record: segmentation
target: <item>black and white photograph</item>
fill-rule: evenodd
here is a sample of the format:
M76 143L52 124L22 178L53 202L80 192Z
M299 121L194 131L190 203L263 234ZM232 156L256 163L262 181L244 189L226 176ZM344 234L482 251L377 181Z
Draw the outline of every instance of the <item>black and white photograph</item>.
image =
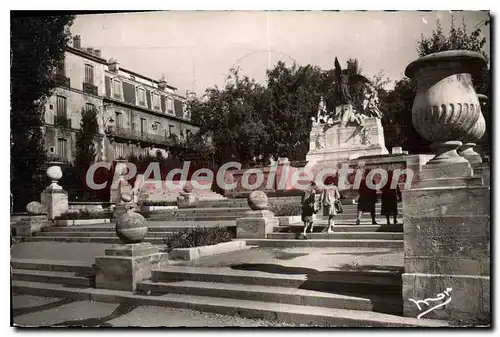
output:
M10 11L10 321L15 330L37 327L336 328L492 328L492 171L493 141L492 44L494 13L484 10L220 10Z

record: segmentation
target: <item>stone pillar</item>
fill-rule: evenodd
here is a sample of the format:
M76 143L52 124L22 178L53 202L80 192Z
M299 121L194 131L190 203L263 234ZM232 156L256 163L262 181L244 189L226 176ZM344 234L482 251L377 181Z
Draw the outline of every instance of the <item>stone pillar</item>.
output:
M68 200L68 195L66 191L58 184L58 180L62 179L62 171L59 165L62 163L55 162L51 162L49 167L47 170L47 176L51 179L51 183L41 194L41 202L47 210L48 218L52 220L64 213L68 211L69 207Z
M266 239L268 234L272 233L275 226L279 226L279 219L274 216L274 213L268 210L268 199L266 194L261 191L253 191L248 198L248 204L252 210L247 212L246 216L242 218L238 218L236 221L237 233L237 238L258 239Z
M105 249L105 256L96 257L95 261L96 279L96 288L131 291L135 291L138 282L152 277L152 271L163 266L168 265L168 254L160 252L158 247L154 246L150 243L138 243L134 244L126 244L116 245L109 249Z
M160 252L159 248L149 243L142 243L148 231L147 222L143 216L129 209L127 212L119 217L116 222L116 232L118 236L124 244L116 245L109 249L105 250L105 256L100 256L95 258L96 282L96 288L131 291L135 291L138 282L151 278L153 270L168 265L168 254Z

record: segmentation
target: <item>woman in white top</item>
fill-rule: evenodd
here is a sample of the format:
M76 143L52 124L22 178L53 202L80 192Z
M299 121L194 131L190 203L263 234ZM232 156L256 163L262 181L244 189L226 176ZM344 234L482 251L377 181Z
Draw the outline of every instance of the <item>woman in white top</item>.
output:
M340 199L340 194L338 188L334 183L334 177L328 177L325 181L325 187L320 196L320 202L322 206L323 210L323 216L328 216L328 227L327 231L329 234L333 232L334 221L334 217L337 213L335 206L335 201Z

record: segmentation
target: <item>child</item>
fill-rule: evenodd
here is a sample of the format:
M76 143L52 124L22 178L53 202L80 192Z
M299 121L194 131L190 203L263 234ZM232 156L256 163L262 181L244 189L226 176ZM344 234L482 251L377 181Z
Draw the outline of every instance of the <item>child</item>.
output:
M321 192L320 199L321 204L323 209L323 216L328 216L328 227L327 231L329 234L333 233L334 220L334 216L337 214L335 206L335 202L340 199L340 194L338 188L335 184L334 177L328 177L325 181L325 185L326 185L325 189Z
M314 231L313 230L313 216L316 212L316 197L315 184L312 180L308 189L304 193L302 197L302 219L304 226L303 236L306 237L306 232L308 227L310 226L310 232Z

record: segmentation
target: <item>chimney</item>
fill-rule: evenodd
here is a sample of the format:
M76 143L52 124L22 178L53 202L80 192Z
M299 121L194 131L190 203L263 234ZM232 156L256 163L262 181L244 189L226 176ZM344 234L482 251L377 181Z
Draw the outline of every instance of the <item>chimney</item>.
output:
M92 47L88 47L86 48L87 52L88 53L93 55L94 53L94 49Z
M119 63L118 61L114 59L110 59L108 62L108 70L112 72L118 73L119 69Z
M95 56L99 57L100 59L101 57L101 50L99 49L94 49L94 52Z
M167 84L166 80L162 77L159 81L158 84L158 88L162 90L165 90L167 85Z
M81 39L80 35L75 35L73 38L73 47L77 49L81 49Z

